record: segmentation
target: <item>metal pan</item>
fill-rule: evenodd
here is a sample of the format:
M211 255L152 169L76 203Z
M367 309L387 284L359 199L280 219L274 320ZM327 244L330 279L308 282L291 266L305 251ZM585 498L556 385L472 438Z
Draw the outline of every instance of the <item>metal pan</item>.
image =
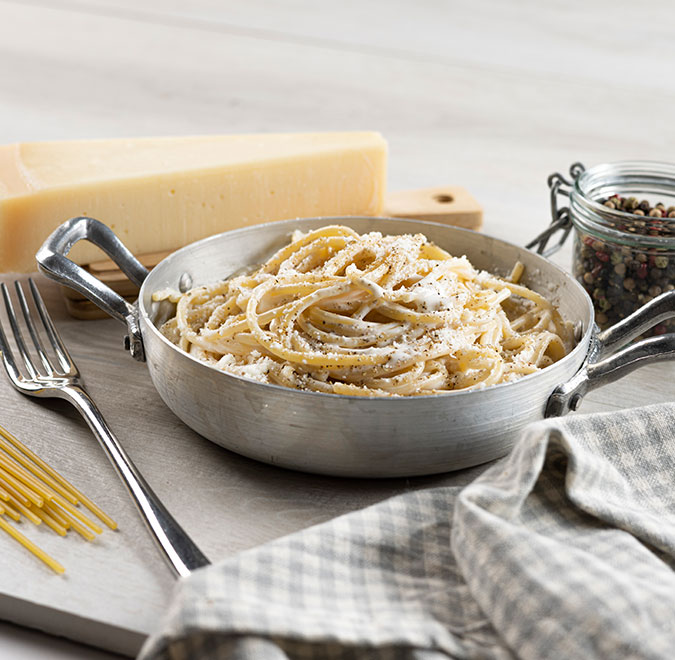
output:
M147 361L152 382L168 407L191 428L212 441L232 451L274 465L328 475L359 477L395 477L438 473L476 465L506 454L525 424L576 408L586 392L649 362L675 358L675 334L646 339L608 357L604 357L666 318L675 315L675 291L661 295L613 328L600 333L594 323L591 299L570 275L534 252L478 233L434 223L399 219L350 217L305 219L270 223L220 234L191 244L168 256L149 273L130 253L108 227L88 217L70 219L54 231L37 254L39 269L50 278L78 290L127 327L125 346L137 360ZM335 223L345 224L359 232L378 231L388 234L421 233L454 255L466 255L477 268L506 275L518 259L526 265L523 283L552 300L565 319L575 324L577 345L566 357L543 370L512 383L493 386L481 390L402 398L369 398L300 391L252 381L220 371L193 358L162 337L156 326L168 318L167 303L153 303L152 292L168 287L181 289L222 279L247 266L260 263L288 241L293 229L308 230ZM141 289L137 303L132 306L65 256L78 240L89 240L102 248Z

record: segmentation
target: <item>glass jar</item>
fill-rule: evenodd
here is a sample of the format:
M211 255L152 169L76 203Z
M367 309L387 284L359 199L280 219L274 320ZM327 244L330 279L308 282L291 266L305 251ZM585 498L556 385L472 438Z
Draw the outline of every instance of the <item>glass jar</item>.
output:
M675 165L648 161L627 161L600 165L587 170L577 163L570 170L572 182L557 174L549 178L555 222L563 229L575 228L573 266L573 273L593 300L597 325L602 329L611 326L663 292L675 289ZM649 334L661 334L675 330L675 320L669 320L654 327ZM557 194L569 195L569 208L557 209Z

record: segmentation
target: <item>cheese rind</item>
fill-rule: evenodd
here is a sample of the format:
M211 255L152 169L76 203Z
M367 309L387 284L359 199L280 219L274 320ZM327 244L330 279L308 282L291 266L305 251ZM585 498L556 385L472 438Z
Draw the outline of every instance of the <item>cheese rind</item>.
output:
M0 146L0 271L29 272L35 270L34 254L52 230L69 218L82 215L94 217L109 225L135 254L175 249L215 233L264 222L299 217L380 214L383 206L386 176L386 141L377 133L283 134L32 143ZM74 247L69 256L80 264L102 259L100 249L82 242Z

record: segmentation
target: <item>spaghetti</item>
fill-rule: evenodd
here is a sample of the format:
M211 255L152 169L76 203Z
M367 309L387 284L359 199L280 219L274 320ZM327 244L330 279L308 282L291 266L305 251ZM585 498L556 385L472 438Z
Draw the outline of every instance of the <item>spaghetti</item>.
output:
M22 516L36 525L44 524L57 534L64 537L71 528L88 541L95 539L93 532L102 533L102 528L74 506L81 503L113 530L117 527L116 522L56 471L4 428L0 427L0 528L56 572L64 573L64 567L2 517L7 516L16 522L21 522Z
M362 235L345 226L327 226L305 234L296 232L289 243L253 272L192 289L183 295L170 289L156 292L152 299L176 302L176 315L161 326L161 333L195 358L235 375L294 388L329 393L372 396L419 395L480 388L513 380L537 371L564 357L573 344L570 329L550 302L536 292L517 283L524 268L517 264L508 280L475 269L466 257L453 257L421 235L384 236L375 232Z

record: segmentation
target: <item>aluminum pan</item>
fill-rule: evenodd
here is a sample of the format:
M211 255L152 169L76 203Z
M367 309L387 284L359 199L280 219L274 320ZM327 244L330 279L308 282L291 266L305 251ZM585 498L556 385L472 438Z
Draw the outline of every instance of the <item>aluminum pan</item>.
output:
M592 332L592 303L580 285L560 268L528 250L482 234L435 223L399 219L350 217L305 219L271 223L219 234L188 246L167 257L148 276L139 295L140 320L151 377L162 399L186 424L219 445L258 460L300 470L341 476L382 477L421 475L447 471L485 462L506 453L525 424L542 418L548 396L556 386L572 377L585 360ZM527 266L523 282L555 303L567 321L583 323L584 333L578 345L568 356L546 369L513 382L475 391L400 398L369 398L298 391L252 381L220 371L189 356L165 339L153 324L162 307L151 301L152 292L165 287L177 288L180 277L187 271L196 285L219 280L253 264L261 263L275 250L287 243L294 228L305 230L336 223L348 225L359 232L421 233L454 255L466 254L476 267L505 275L518 259Z

